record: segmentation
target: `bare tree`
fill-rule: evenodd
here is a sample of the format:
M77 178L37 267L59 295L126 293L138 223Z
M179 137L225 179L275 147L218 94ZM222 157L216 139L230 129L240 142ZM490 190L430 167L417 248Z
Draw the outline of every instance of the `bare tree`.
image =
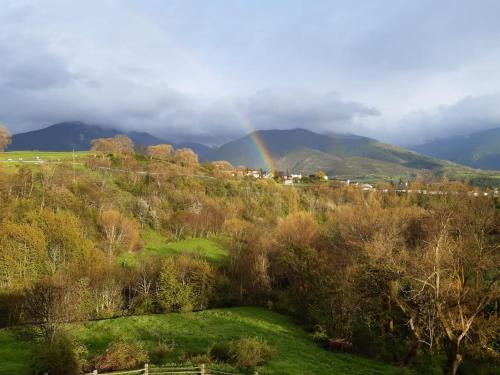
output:
M166 159L172 156L173 151L173 147L171 145L167 144L160 144L158 145L153 145L148 147L147 150L148 154L151 158L155 158Z
M448 358L448 373L455 375L464 358L461 349L464 340L470 339L469 334L473 328L481 328L474 325L478 317L489 303L499 297L497 281L499 276L498 245L478 248L468 240L472 235L463 236L451 230L449 218L439 223L439 229L432 240L416 254L408 257L403 276L399 282L400 292L397 300L401 308L409 316L409 323L418 338L430 346L444 345Z

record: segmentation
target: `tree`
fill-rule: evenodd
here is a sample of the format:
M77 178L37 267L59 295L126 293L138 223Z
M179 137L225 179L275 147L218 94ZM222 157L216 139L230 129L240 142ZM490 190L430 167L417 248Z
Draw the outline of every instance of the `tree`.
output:
M45 254L47 242L43 232L35 225L21 224L4 221L0 226L0 287L12 290L19 289L29 286L41 276L47 272L47 259Z
M287 247L297 246L304 247L309 247L313 246L318 234L319 227L315 219L311 214L304 212L298 212L290 215L280 221L275 230L275 237L280 246Z
M1 123L0 125L0 152L4 151L9 144L10 146L12 139L11 134L9 130L4 126Z
M30 324L37 324L41 328L44 339L49 342L52 342L62 323L68 321L67 316L66 308L70 306L65 303L65 290L64 286L57 283L49 279L50 280L43 280L38 282L32 287L27 290L23 307L23 316Z
M167 144L161 144L157 145L153 145L148 147L147 149L148 155L152 158L167 159L171 157L173 152L173 148L171 145Z
M182 149L177 149L175 153L175 158L178 163L185 167L189 168L198 166L198 155L192 150L188 148L180 148Z
M133 218L129 218L121 214L118 210L106 210L102 212L99 219L99 223L104 233L107 244L107 252L110 257L114 255L118 247L125 247L128 251L132 251L138 242L139 236L138 224Z
M69 211L62 210L58 211L53 211L45 209L39 212L31 212L29 215L30 220L40 228L44 232L47 243L46 248L47 262L52 273L56 272L58 268L66 265L71 262L81 260L88 256L92 248L92 242L85 237L81 229L81 224L77 217Z
M165 311L185 311L198 310L207 308L212 293L213 285L213 271L209 264L204 260L198 259L194 259L186 255L182 255L177 258L166 258L160 275L158 295L158 301Z
M491 302L499 298L500 294L498 288L499 268L498 245L486 246L487 240L478 241L485 246L474 245L470 239L485 234L477 233L462 233L454 235L456 228L452 228L450 218L445 218L433 225L439 229L429 243L413 256L409 257L403 269L403 277L398 281L400 292L397 300L401 308L409 317L409 322L418 337L429 345L439 347L442 341L448 357L447 369L449 374L454 375L463 361L462 344L465 340L471 339L469 333L475 329L480 328L476 324L478 317Z
M119 134L112 138L101 138L95 139L91 141L91 151L95 152L99 152L107 154L134 154L134 145L132 141L127 135Z

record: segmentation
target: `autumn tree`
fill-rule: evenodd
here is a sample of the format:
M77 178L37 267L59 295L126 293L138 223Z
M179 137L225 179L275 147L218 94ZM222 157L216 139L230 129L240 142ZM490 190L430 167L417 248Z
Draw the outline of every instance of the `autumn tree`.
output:
M298 212L290 215L280 221L275 230L275 238L279 245L283 247L313 247L319 231L319 227L315 219L311 214L304 212Z
M410 324L420 340L437 349L445 348L448 358L447 370L449 374L455 375L463 360L463 343L472 339L470 333L479 328L477 324L478 318L489 304L499 298L498 280L499 270L498 244L487 245L485 240L478 242L483 245L478 247L471 239L485 234L469 233L464 237L457 235L449 217L438 219L433 225L437 230L429 242L413 255L409 254L401 272L402 277L398 282L400 291L397 300L403 312L408 315Z
M4 151L9 144L10 146L12 139L11 134L9 130L4 126L1 123L0 125L0 152Z
M111 209L102 212L99 218L99 224L104 234L107 243L106 250L110 257L116 254L116 251L121 247L129 251L133 250L137 244L139 238L138 225L135 219L122 215L119 211Z
M107 154L134 154L134 145L131 139L127 136L123 134L119 134L112 138L101 138L95 139L91 141L91 151L96 152Z
M47 263L52 273L56 272L58 268L66 265L71 262L79 261L89 256L93 246L92 241L86 238L81 229L82 225L76 216L69 211L62 210L56 211L46 209L39 212L33 212L29 213L28 218L33 224L35 224L44 232L46 240L46 253Z
M198 165L198 155L192 150L188 148L180 148L182 149L177 149L175 152L175 158L176 162L185 167L190 168L197 167Z
M48 264L47 266L46 249L47 241L45 235L37 226L24 223L16 223L5 221L0 224L0 287L11 290L18 289L29 286L40 277L47 273Z
M167 144L160 144L158 145L153 145L148 147L147 150L148 154L151 158L166 159L170 158L171 157L173 152L173 148L171 145Z

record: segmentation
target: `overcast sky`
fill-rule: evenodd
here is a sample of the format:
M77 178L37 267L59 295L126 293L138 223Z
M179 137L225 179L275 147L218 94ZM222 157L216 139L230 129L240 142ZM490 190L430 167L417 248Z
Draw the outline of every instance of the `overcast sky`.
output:
M146 130L169 139L195 138L212 144L248 133L251 129L288 128L301 127L322 132L350 132L400 144L413 144L444 135L465 133L500 126L500 0L326 1L169 0L74 0L0 0L0 121L16 132L38 128L60 121L77 120L132 129Z

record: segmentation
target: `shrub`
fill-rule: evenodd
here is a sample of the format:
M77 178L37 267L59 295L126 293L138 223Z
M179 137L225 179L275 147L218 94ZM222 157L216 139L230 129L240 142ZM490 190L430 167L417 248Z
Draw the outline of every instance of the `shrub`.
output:
M445 373L446 358L442 355L430 353L421 353L416 356L411 367L415 371L420 374L439 375Z
M53 342L44 342L37 346L33 351L32 358L31 373L34 375L41 375L47 373L54 375L68 375L79 374L85 363L84 357L86 353L86 348L82 345L76 343L67 336L63 334L59 334L54 337Z
M194 352L182 352L178 358L178 362L180 363L189 364L194 364L211 363L211 359L210 358L206 353Z
M154 349L150 351L149 355L151 363L159 364L164 362L168 355L168 354L172 352L175 347L175 343L173 340L169 343L162 337L158 334L158 344L154 348Z
M214 361L221 362L230 362L231 360L231 347L229 343L219 343L215 344L209 349L208 354Z
M245 337L238 340L231 342L230 354L231 362L238 367L251 368L266 362L271 358L272 350L265 340L254 337Z
M329 337L324 328L320 326L316 326L312 335L312 337L313 341L323 346L327 346L329 339Z
M149 358L147 353L141 344L130 341L119 340L111 343L104 354L96 357L95 364L96 369L100 371L125 370L137 368L147 362Z
M194 365L207 364L212 362L210 356L207 354L199 354L194 356L193 355L190 359L190 362Z

